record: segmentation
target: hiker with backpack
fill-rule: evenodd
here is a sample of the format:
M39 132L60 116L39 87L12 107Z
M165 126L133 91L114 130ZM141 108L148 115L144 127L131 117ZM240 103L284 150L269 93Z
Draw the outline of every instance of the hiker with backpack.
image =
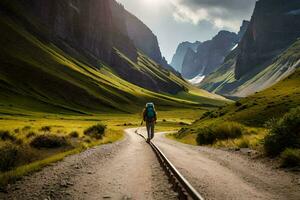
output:
M148 135L147 142L150 142L151 138L152 140L154 136L154 128L157 118L157 114L155 110L154 104L152 103L147 103L146 106L143 111L143 121L147 122L146 123L146 126Z

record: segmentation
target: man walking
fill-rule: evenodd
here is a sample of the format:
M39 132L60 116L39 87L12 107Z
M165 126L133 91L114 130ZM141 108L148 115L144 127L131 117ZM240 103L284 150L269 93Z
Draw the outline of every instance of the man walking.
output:
M143 119L146 123L146 126L148 135L147 142L150 142L151 138L152 140L154 136L154 128L157 118L157 114L155 110L154 104L152 103L147 103L146 106L143 111Z

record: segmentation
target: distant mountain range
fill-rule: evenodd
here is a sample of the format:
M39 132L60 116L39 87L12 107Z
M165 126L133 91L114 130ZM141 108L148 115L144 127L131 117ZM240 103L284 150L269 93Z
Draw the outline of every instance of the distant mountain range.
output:
M173 57L171 62L171 66L179 72L183 71L182 70L182 66L184 59L185 56L188 50L192 50L192 51L196 52L198 47L201 43L202 42L197 41L193 43L189 42L184 42L180 43L178 47L177 48L176 52Z
M191 43L187 42L182 43L179 45L173 58L171 64L174 68L181 72L183 77L190 79L200 75L204 76L210 73L216 69L224 60L224 59L228 54L239 42L246 31L249 23L248 21L243 21L243 23L238 34L232 32L226 31L220 31L215 37L208 41Z
M203 42L198 46L197 51L187 48L183 61L181 74L188 79L201 75L205 75L205 78L198 86L211 92L214 92L222 95L244 97L271 86L293 73L300 64L300 45L299 41L300 35L300 0L291 0L283 2L282 0L259 0L256 4L255 9L250 22L244 21L238 34L222 31L210 41Z
M212 92L218 93L223 95L244 97L271 86L293 73L300 65L300 5L300 1L296 0L283 1L279 0L261 0L256 3L254 12L247 30L238 47L235 51L231 52L222 65L215 71L206 77L201 84L200 87Z

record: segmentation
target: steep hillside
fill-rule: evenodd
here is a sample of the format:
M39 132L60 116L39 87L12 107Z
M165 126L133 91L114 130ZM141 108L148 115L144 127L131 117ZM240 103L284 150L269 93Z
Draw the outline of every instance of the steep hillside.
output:
M33 34L36 29L32 28L33 24L24 27L24 22L19 20L18 15L18 11L23 11L19 15L25 17L23 7L14 7L15 15L8 14L8 10L0 16L1 34L0 43L1 47L0 54L1 73L0 78L0 110L1 114L23 114L34 112L81 114L94 113L114 110L124 112L135 112L147 101L153 101L160 105L164 105L185 106L201 104L208 102L214 105L218 105L222 104L219 97L192 87L185 81L168 71L163 69L148 57L141 53L137 53L136 63L134 62L124 54L116 48L112 49L112 55L133 71L123 71L133 76L133 72L137 72L142 75L137 79L134 75L137 81L142 81L144 76L158 82L147 87L160 92L162 88L174 91L173 85L183 89L178 95L164 94L159 94L135 85L123 79L118 75L122 72L116 72L118 69L123 70L126 68L115 68L100 60L95 57L91 59L91 54L87 55L65 43L61 42L62 46L53 43L47 37L43 37L46 31L42 28L38 35ZM144 79L147 84L153 84L145 78ZM207 98L216 98L216 100L211 100Z
M46 1L42 3L36 0L11 1L5 0L1 2L1 9L7 16L11 17L21 25L27 28L26 30L41 39L54 44L70 55L84 56L91 65L98 66L98 62L103 62L111 67L119 77L139 86L158 92L176 93L185 89L181 86L173 82L164 81L156 76L144 73L128 64L130 62L138 63L138 50L129 36L127 28L126 17L128 13L124 8L114 0L106 1L95 0L91 1L74 2L69 0L57 1ZM125 61L115 49L116 49L129 59ZM133 79L132 76L141 78L141 80Z
M244 97L267 88L271 86L293 73L296 69L300 67L300 41L299 39L282 53L265 66L261 66L254 69L250 71L244 76L237 80L235 77L236 57L236 53L232 52L231 56L229 56L221 67L213 73L208 76L201 82L200 87L209 91L212 92L228 96L235 96Z
M241 131L239 132L243 135L232 135L231 138L224 138L216 141L215 145L229 147L242 147L261 148L262 140L265 136L267 132L265 129L265 124L271 120L277 120L292 109L300 106L300 69L297 69L294 73L273 86L272 87L240 100L232 104L217 110L205 113L201 118L196 121L191 125L184 128L178 133L174 135L179 141L196 144L196 139L199 133L208 133L205 128L210 127L217 127L216 134L225 135L229 130L228 134Z
M163 67L167 69L176 73L172 67L170 67L165 59L162 55L160 49L157 38L151 30L141 21L136 17L130 13L126 11L126 21L128 34L130 38L134 43L137 48L152 59Z
M189 42L183 42L179 44L173 57L171 62L171 66L179 72L183 71L182 70L182 66L184 59L185 56L189 48L195 52L196 52L198 47L201 43L202 42L197 41L193 43Z
M196 52L189 49L186 54L182 66L182 75L186 78L192 78L200 74L202 75L206 75L214 71L223 62L225 57L232 49L238 42L238 38L237 34L226 31L220 31L212 40L206 41L199 45Z
M206 76L198 86L208 91L215 93L219 93L223 95L230 93L230 85L235 81L234 70L236 62L237 49L235 49L226 57L223 63L218 69L207 76Z
M240 51L237 58L237 64L235 68L235 75L238 80L256 68L267 67L269 62L293 43L300 35L300 14L297 12L293 12L300 9L300 1L296 0L290 0L283 3L282 0L259 0L256 5L250 24L246 33L239 45Z

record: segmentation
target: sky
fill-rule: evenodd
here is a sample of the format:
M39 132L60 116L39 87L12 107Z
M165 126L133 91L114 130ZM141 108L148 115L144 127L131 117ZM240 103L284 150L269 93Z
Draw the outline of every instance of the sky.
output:
M119 2L130 12L135 15L149 27L158 38L159 44L163 55L170 63L179 43L186 41L194 42L195 41L205 41L210 39L214 36L221 30L226 30L236 32L238 32L242 22L245 19L250 20L255 4L256 0L116 0Z

